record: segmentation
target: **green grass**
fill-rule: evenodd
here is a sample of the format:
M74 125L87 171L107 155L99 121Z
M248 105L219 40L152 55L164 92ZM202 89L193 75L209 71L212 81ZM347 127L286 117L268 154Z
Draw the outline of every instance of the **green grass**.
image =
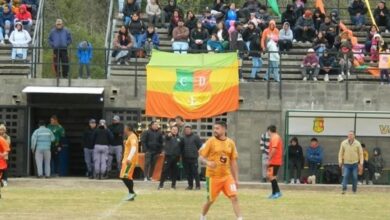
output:
M168 190L158 191L150 185L146 186L143 182L138 182L134 185L138 195L135 202L123 202L122 200L126 194L125 188L120 182L92 181L85 181L81 183L58 179L47 182L43 180L28 182L24 184L16 183L2 189L3 199L0 200L0 219L73 219L157 219L161 220L168 219L198 219L202 204L205 200L205 190L188 192L181 188L175 191ZM342 196L338 190L330 191L284 191L284 196L280 200L272 201L265 199L270 190L250 189L240 189L239 198L244 219L271 219L280 220L292 219L297 220L312 219L335 219L351 220L362 219L366 220L373 219L389 219L390 213L389 193L383 192L372 192L365 190L355 195L349 194ZM208 219L234 219L233 213L230 202L222 194L209 212Z

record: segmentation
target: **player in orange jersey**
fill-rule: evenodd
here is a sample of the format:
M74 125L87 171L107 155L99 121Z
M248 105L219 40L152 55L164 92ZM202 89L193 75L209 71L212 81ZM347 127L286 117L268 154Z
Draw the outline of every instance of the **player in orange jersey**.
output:
M283 161L283 143L282 139L276 131L276 126L272 125L268 127L267 131L270 137L269 146L269 159L267 173L268 178L271 183L272 187L272 193L269 197L269 199L277 199L281 197L282 195L280 192L279 185L278 187L277 177L278 171Z

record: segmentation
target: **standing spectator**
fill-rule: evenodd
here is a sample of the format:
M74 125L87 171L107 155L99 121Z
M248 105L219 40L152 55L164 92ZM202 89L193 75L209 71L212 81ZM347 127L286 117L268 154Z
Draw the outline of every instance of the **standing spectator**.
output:
M324 21L325 22L320 25L319 32L322 32L327 40L329 45L333 45L336 37L337 35L337 26L331 22L331 18L327 16L328 17L325 17Z
M8 147L5 148L3 153L2 158L8 165L9 154L11 151L11 139L7 132L6 126L4 124L0 124L0 138L3 138L6 143L7 143ZM4 187L8 185L8 169L6 168L2 170L2 178L0 178Z
M248 30L247 35L249 32L249 36L244 36L249 39L248 40L249 44L249 54L252 58L252 65L251 74L250 76L251 80L256 80L261 78L258 75L261 69L263 64L263 60L262 60L260 48L261 48L260 43L260 35L258 31L254 27L254 25L251 21L248 25Z
M287 22L293 27L294 27L297 19L296 15L294 11L294 5L290 4L288 4L286 8L286 11L282 13L282 17L281 20L283 23Z
M160 44L160 41L159 34L156 32L155 27L153 24L148 24L147 30L144 34L142 38L141 43L145 51L147 56L151 56L152 50L154 49L158 49Z
M112 58L113 56L118 65L125 63L127 66L128 64L127 59L129 56L129 52L131 49L133 45L133 41L131 36L127 28L123 25L122 25L115 37L114 42L114 50L112 54Z
M250 51L250 45L252 41L257 41L257 45L258 43L259 47L255 49L257 50L260 50L260 34L259 30L255 27L254 23L250 21L251 22L248 22L247 26L244 30L242 35L246 46L247 50Z
M301 172L302 167L303 169L304 159L302 147L299 144L298 139L295 137L291 139L290 144L288 147L288 157L289 163L290 179L290 184L300 184ZM294 171L296 171L296 175L294 175Z
M359 180L358 183L360 185L362 185L364 180L366 180L366 184L368 185L369 183L367 178L366 173L365 171L369 169L369 163L368 165L369 157L369 153L367 149L365 144L363 143L361 143L362 148L363 152L364 163L363 164L363 171L360 175L359 173L358 180Z
M110 142L108 158L107 165L107 173L109 173L112 169L112 165L114 157L116 160L118 173L121 169L121 164L123 149L124 138L123 136L124 130L124 126L120 121L120 117L117 115L115 115L112 120L112 124L108 127L113 136L112 141Z
M184 128L185 122L183 117L181 116L176 116L175 119L175 125L178 126L179 132L179 136L184 136Z
M373 154L371 158L370 158L368 162L369 176L369 185L371 185L373 184L374 176L377 181L380 177L383 171L384 165L384 160L381 153L381 149L377 147L373 149Z
M15 22L15 28L12 32L9 38L9 40L12 45L12 51L11 58L13 63L17 57L25 62L26 62L27 56L28 44L31 40L31 36L30 35L27 31L23 29L23 24L19 22Z
M168 32L168 36L172 36L172 33L173 29L177 27L178 25L179 20L182 20L182 16L180 15L180 11L177 9L176 8L173 12L169 25Z
M269 152L269 143L270 137L268 132L266 132L260 135L260 148L261 152L262 170L262 182L266 183L265 182L267 181L267 169L269 157L268 158Z
M156 1L157 0L149 0L146 7L146 13L148 16L149 23L147 24L152 24L155 26L160 26L161 11L160 6Z
M206 44L209 38L209 34L207 30L203 28L202 23L201 21L198 21L195 28L191 31L190 41L191 49L195 51L193 52L201 52L205 50L206 50Z
M140 12L140 8L138 6L134 1L135 0L127 0L127 1L123 8L123 18L124 24L127 28L128 27L132 19L132 15L135 13L136 13Z
M90 42L86 41L83 41L79 43L77 50L77 55L79 59L79 77L80 79L83 78L83 68L85 65L86 71L87 79L90 79L90 63L92 59L92 52L93 50L92 45Z
M204 27L208 30L208 31L210 35L214 30L216 26L216 19L214 15L213 16L209 10L206 10L204 13L204 15L202 19L202 23Z
M34 131L32 135L31 142L31 147L32 151L35 156L35 160L36 164L38 178L42 178L43 176L43 162L45 166L45 176L46 178L50 178L51 163L50 164L51 156L51 148L52 142L56 141L55 140L55 137L51 130L45 127L45 123L42 120L38 122L39 128Z
M317 138L312 138L310 144L310 145L306 150L306 154L309 170L309 174L312 180L312 183L315 184L316 182L316 180L319 174L318 171L320 168L322 164L323 158L323 150L318 141Z
M196 28L198 21L198 20L195 15L193 11L189 10L188 12L187 10L185 25L189 30L190 31L194 30Z
M367 9L365 5L366 4L361 1L363 0L354 0L348 9L351 19L353 25L357 26L357 29L362 29L365 24L365 14L367 13Z
M269 62L268 69L264 77L264 80L268 81L270 78L271 73L273 77L273 78L276 82L280 82L279 68L280 58L279 49L277 46L277 44L274 39L270 38L268 38L267 41L267 46L266 50L268 53L269 54L268 59Z
M261 5L260 8L259 12L256 17L257 17L258 21L258 28L260 28L262 32L263 31L269 26L271 19L267 11L267 7L265 5Z
M149 129L145 132L144 132L142 136L141 141L145 154L145 166L144 171L145 181L151 181L151 177L153 176L154 168L159 156L162 151L163 145L163 138L162 134L159 130L158 125L156 121L152 121L149 126Z
M352 189L353 193L357 193L358 171L359 170L360 172L363 168L364 159L363 156L363 151L361 145L359 141L355 139L355 135L354 131L349 131L347 139L341 142L338 158L340 168L342 168L343 177L342 186L342 194L345 194L347 190L347 186L350 176L352 176Z
M195 178L196 190L200 190L200 179L198 171L198 159L199 155L198 150L201 148L202 144L200 137L192 132L192 128L190 124L186 124L185 126L184 124L184 135L181 142L181 147L182 159L184 167L188 182L188 186L185 190L192 190L193 188L193 181Z
M321 57L322 56L325 49L329 48L329 46L328 42L323 33L324 32L319 32L313 42L313 47L317 55L317 57Z
M179 160L181 151L180 146L181 142L181 138L178 133L179 131L177 126L173 126L170 131L167 135L165 139L164 154L165 156L163 169L158 189L162 189L164 187L164 183L169 174L169 176L172 182L171 187L172 189L176 189L176 181L178 173L178 169L177 164Z
M142 42L141 44L143 34L145 33L146 29L146 27L142 20L141 20L139 16L140 16L138 12L134 12L136 13L133 13L131 22L128 27L129 31L134 38L135 40L133 47L137 49L141 48Z
M293 33L288 22L284 22L283 27L279 32L279 39L278 43L279 47L281 53L285 53L289 51L292 47L292 42L294 38L293 37Z
M352 46L350 41L348 40L343 40L343 41L340 46L339 60L340 70L341 68L341 73L338 78L338 81L343 81L343 79L345 71L346 71L348 76L350 76L350 71L352 67L353 59Z
M279 31L276 26L276 22L273 20L272 19L269 23L269 25L266 29L262 29L264 30L261 37L261 49L266 50L267 44L266 40L269 38L273 40L277 43L277 42L279 38Z
M386 6L386 2L385 0L381 0L378 4L377 8L374 11L374 17L377 25L379 26L383 26L385 27L385 31L387 34L390 30L390 12L388 8Z
M94 150L94 142L93 144L94 133L96 129L96 120L94 119L90 119L88 128L84 133L83 138L84 158L87 170L87 176L91 179L93 179L94 175L94 160L93 156Z
M107 164L108 157L109 151L109 146L113 138L113 136L109 129L107 129L106 122L105 120L101 119L98 126L95 131L93 137L94 148L93 153L94 167L94 171L95 179L99 179L106 178Z
M28 11L31 13L33 19L34 18L37 16L37 12L38 6L37 0L23 0L22 3L23 4L25 4Z
M278 171L281 166L282 166L283 162L283 143L282 139L278 133L277 134L276 126L272 125L268 127L267 132L268 132L270 137L269 148L269 157L268 168L267 172L269 181L271 182L272 188L272 194L267 198L272 199L277 199L281 197L282 195L279 188L277 180Z
M325 17L325 16L319 9L315 9L313 17L314 26L316 31L316 33L318 33L320 26L324 21Z
M183 20L179 20L178 25L179 26L175 27L172 33L173 39L172 47L174 51L174 53L179 53L186 54L189 47L188 44L189 36L189 32L188 28L184 26L184 24Z
M239 58L242 59L242 54L245 48L245 44L243 38L243 33L244 29L242 23L238 22L234 24L235 26L235 27L234 31L230 32L230 38L229 40L230 44L229 44L231 52L232 51L238 51L240 56Z
M31 31L32 23L32 17L30 12L28 11L27 10L27 6L24 4L22 4L19 9L19 11L15 16L15 23L17 22L21 22L27 31L29 32Z
M68 76L69 68L68 59L69 61L67 48L72 42L72 37L70 32L64 27L62 19L57 19L56 22L56 27L52 29L49 35L48 41L53 50L53 59L54 67L56 74L57 77L61 77L67 78ZM62 66L62 71L60 65L60 63Z
M317 77L319 73L319 67L320 69L319 61L314 50L315 49L309 48L308 51L307 55L305 56L301 65L303 81L307 81L306 80L311 78L315 81L317 81Z
M0 15L0 43L3 44L4 44L4 39L7 40L9 39L9 35L11 32L13 28L14 24L14 15L7 4L3 6L3 12L1 17ZM3 34L4 32L4 36Z
M329 50L327 49L323 51L323 56L321 56L319 60L320 66L320 73L323 74L324 74L324 81L327 82L329 81L329 74L330 74L336 71L334 71L335 62L335 58L334 56L329 54Z
M310 10L306 10L303 16L299 17L296 23L294 30L294 36L297 42L312 42L314 37L315 37L315 30L314 23L312 17L312 13Z
M50 124L46 127L51 130L55 137L55 138L52 149L52 153L51 162L52 170L51 174L58 175L59 171L59 153L60 153L62 149L62 144L61 146L62 141L65 137L65 129L60 124L57 116L53 115L50 119Z
M222 45L224 50L229 48L229 35L228 30L227 30L225 25L222 21L218 23L217 26L216 30L212 33L215 33L217 37L217 38Z
M228 28L229 30L230 26L231 21L235 22L238 21L238 14L235 3L230 3L229 10L227 12L225 22L225 26L227 30Z
M374 25L373 25L369 27L371 28L367 31L367 36L365 44L365 49L366 53L370 53L372 42L373 37L377 34L379 33L379 32L378 28Z

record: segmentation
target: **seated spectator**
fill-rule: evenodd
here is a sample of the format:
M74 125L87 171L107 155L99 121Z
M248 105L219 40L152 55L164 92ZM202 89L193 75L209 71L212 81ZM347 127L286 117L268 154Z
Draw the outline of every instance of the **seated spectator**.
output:
M123 18L123 9L125 4L125 0L118 0L118 12L119 10L118 14L118 18L121 19Z
M77 50L77 55L79 59L79 79L83 78L83 72L84 66L86 67L87 79L90 79L90 63L92 59L92 53L93 47L92 49L92 44L87 41L83 41L79 43Z
M246 0L242 7L241 8L239 12L240 12L240 17L247 19L249 17L250 13L256 13L256 17L260 9L261 5L261 3L259 1L255 0Z
M123 8L123 18L124 24L126 27L130 24L133 14L136 13L140 12L140 8L137 5L134 0L127 0L127 1Z
M319 32L322 32L325 36L326 40L327 40L329 45L333 45L335 39L337 35L337 26L331 22L331 18L327 16L328 17L325 17L324 21L325 22L320 25Z
M297 18L301 17L304 14L305 10L305 6L306 0L293 0L294 4L294 8L295 14Z
M282 15L281 22L283 23L288 22L292 28L295 24L297 19L296 15L294 11L294 5L290 4L288 4L286 8L286 11L282 13Z
M127 59L129 56L129 52L133 45L133 40L127 28L123 25L119 30L114 39L114 50L112 54L112 58L113 56L118 65L124 64L128 65Z
M141 46L143 47L146 52L147 57L148 56L152 56L151 55L153 49L158 49L160 44L159 34L155 31L155 26L152 24L148 24L147 31L143 34L141 42Z
M267 43L266 50L268 53L268 69L264 77L264 80L268 81L270 78L271 73L273 77L273 78L276 82L280 82L279 69L280 57L279 53L279 49L277 46L277 42L272 37L268 37L266 41Z
M269 26L265 29L264 30L261 37L261 47L264 51L266 47L266 39L269 38L273 39L276 43L278 41L279 37L279 31L276 26L276 22L273 20L272 19L269 23Z
M3 5L3 13L1 17L0 15L0 39L1 43L4 43L3 40L8 40L10 32L12 31L14 23L14 15L10 9L8 5Z
M357 26L357 29L362 29L365 24L365 15L367 12L367 8L365 7L365 3L362 2L362 0L354 0L348 9L351 19L353 25Z
M171 36L172 36L172 33L173 29L177 27L178 25L178 21L181 20L182 20L182 18L180 14L180 11L177 9L175 9L171 17L171 18L168 30L168 35Z
M313 48L316 52L317 56L320 57L323 55L323 51L327 48L329 48L329 45L327 40L322 32L319 32L317 36L314 40L313 44Z
M339 34L339 24L341 19L340 18L339 14L338 9L332 9L330 14L329 17L331 18L331 22L334 26L335 24L336 30L336 34Z
M390 30L390 12L386 6L385 0L381 0L378 4L377 8L374 11L374 17L377 25L380 26L384 26L385 28L386 33L388 33Z
M372 39L371 47L370 52L370 63L378 62L379 58L379 53L381 50L382 45L383 47L384 42L380 34L375 34L373 38Z
M304 161L303 150L301 146L299 144L298 139L297 137L293 137L290 142L288 153L288 168L290 173L289 178L290 176L290 184L300 184L301 172L302 169L304 165Z
M256 16L258 20L258 28L260 28L262 32L263 31L269 26L269 23L271 19L267 11L267 7L264 5L263 4L260 8L258 15Z
M323 74L324 74L324 81L327 82L329 81L329 74L331 74L336 71L334 71L335 62L335 58L334 56L329 54L329 50L327 49L326 48L323 52L323 57L322 55L319 59L320 67L320 73Z
M314 23L312 19L312 13L310 10L306 10L303 16L299 17L296 23L294 30L294 36L296 41L301 42L312 42L314 37L315 37L315 32Z
M203 28L202 23L201 21L198 21L196 27L191 31L190 40L190 48L196 52L200 52L204 50L206 50L207 42L209 38L209 34L207 30Z
M10 7L12 7L12 11L15 15L19 13L20 6L22 5L22 0L14 0L9 2L12 2L12 6Z
M350 72L352 67L353 60L352 45L350 41L351 40L343 40L341 43L340 48L339 59L339 63L341 71L341 73L338 78L338 81L343 81L343 79L345 71L347 72L348 76L350 76Z
M234 22L238 21L238 16L236 7L235 3L231 3L229 7L229 10L227 12L225 21L225 25L228 30L230 26L230 24L231 21L236 21Z
M31 14L33 18L35 18L37 14L38 5L38 1L36 0L23 0L22 3L26 5L27 9Z
M257 29L258 27L258 25L260 21L256 16L256 13L250 13L249 21L253 23L254 24Z
M25 4L22 4L19 9L19 12L16 14L15 19L15 23L20 22L22 23L25 28L24 29L29 32L31 31L32 23L32 18L31 13L27 11L27 8Z
M372 42L373 37L377 34L379 33L379 32L378 28L374 25L372 25L368 31L367 34L367 36L365 44L365 51L368 53L370 53Z
M319 73L320 68L319 61L317 57L314 49L310 48L307 52L308 52L306 56L305 56L301 65L303 81L307 81L306 80L311 78L315 81L317 81L317 77Z
M325 16L319 9L316 9L314 12L313 19L314 27L317 33L319 31L320 25L324 22Z
M251 48L250 44L255 40L259 42L259 47L254 50L258 51L260 50L260 33L259 29L255 28L255 24L254 26L253 22L249 22L242 35L247 49L249 52L251 49Z
M323 150L318 141L317 138L312 138L310 144L310 145L306 150L306 156L308 164L309 170L309 175L315 180L319 173L318 172L322 164L323 158ZM316 181L312 182L315 183L315 182Z
M225 26L223 21L219 22L217 25L216 31L215 29L214 33L216 33L218 39L221 43L222 44L224 49L228 49L229 47L229 35L228 31Z
M372 156L369 160L368 164L369 176L369 184L372 185L375 177L375 180L377 180L380 178L383 171L384 165L384 160L381 153L381 149L377 147L378 148L374 148Z
M216 33L213 33L210 38L207 42L207 49L208 51L219 52L223 52L224 50L223 46L219 39L218 38L218 37Z
M380 73L381 85L388 84L390 84L389 71L389 69L385 68L381 69L380 68ZM390 54L390 49L387 43L384 43L384 44L382 48L382 52L380 53L384 54L382 53L386 54Z
M149 24L153 24L155 26L160 26L159 23L160 23L161 13L160 5L155 1L157 0L150 0L147 5L146 8L146 13L148 17Z
M202 23L204 27L208 30L209 33L212 33L214 30L216 26L216 19L214 15L213 16L209 10L206 10L202 19Z
M13 63L17 58L18 58L24 61L26 61L27 57L28 44L30 43L31 39L29 32L23 29L23 24L20 22L16 22L14 31L10 34L9 40L12 45L12 53L11 58Z
M138 49L142 47L142 37L144 34L146 30L146 27L142 20L140 19L139 14L138 12L134 12L132 16L132 19L128 27L131 34L134 38L135 39L133 47Z
M173 34L172 32L173 40L172 47L174 51L174 53L179 53L186 54L188 49L189 32L188 28L184 26L184 24L183 20L179 20L178 22L178 26L173 29Z
M293 35L293 33L288 22L284 22L283 27L279 32L279 39L278 43L279 47L281 53L285 53L289 51L292 47Z
M220 18L224 16L225 12L225 9L226 5L224 1L225 0L214 0L212 9L211 10L211 14L215 16L216 18Z
M191 32L194 28L196 28L198 20L197 19L194 13L192 13L194 12L190 10L188 12L187 10L185 25Z
M162 11L163 15L162 19L163 19L162 23L169 22L172 20L172 16L173 16L175 10L178 10L180 13L180 9L177 7L176 0L168 0L168 5L165 6Z

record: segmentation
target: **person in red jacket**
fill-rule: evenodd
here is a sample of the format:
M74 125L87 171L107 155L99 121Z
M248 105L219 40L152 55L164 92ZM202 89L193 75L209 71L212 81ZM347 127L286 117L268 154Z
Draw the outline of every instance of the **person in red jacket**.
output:
M22 4L19 9L19 12L17 13L16 14L14 23L19 22L21 22L23 25L24 29L28 31L29 32L31 31L32 23L32 18L31 13L27 10L27 6L24 4Z

